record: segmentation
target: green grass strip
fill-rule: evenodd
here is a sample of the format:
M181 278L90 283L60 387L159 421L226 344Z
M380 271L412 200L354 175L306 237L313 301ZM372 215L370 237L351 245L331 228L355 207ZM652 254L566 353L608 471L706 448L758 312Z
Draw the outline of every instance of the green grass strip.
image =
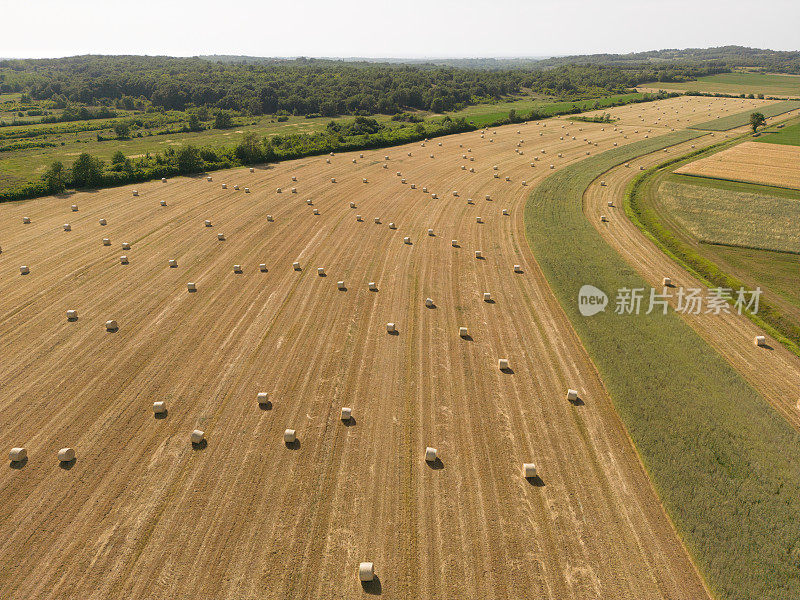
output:
M525 209L526 236L553 290L598 369L668 513L715 596L740 600L797 599L800 593L800 435L750 387L744 379L676 313L621 316L613 313L617 288L647 288L647 284L598 233L582 212L583 194L589 184L608 169L637 157L698 136L695 132L683 131L617 148L570 166L548 177L531 195ZM591 284L610 294L607 311L585 318L578 312L577 293L583 284ZM589 398L585 410L592 410Z
M754 112L760 112L766 117L773 117L800 108L800 101L792 100L778 102L765 106L759 109L750 110L717 119L692 126L691 129L714 131L725 131L749 124L750 115Z

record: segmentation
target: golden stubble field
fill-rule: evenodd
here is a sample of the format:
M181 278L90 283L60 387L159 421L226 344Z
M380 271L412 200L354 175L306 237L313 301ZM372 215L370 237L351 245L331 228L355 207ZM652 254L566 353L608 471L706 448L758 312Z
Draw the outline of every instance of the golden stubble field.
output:
M676 173L776 186L796 189L800 189L800 147L787 145L769 144L748 141L695 161L676 169Z
M522 207L531 187L558 167L646 135L614 131L614 126L553 120L455 136L384 150L305 159L263 168L215 172L212 180L185 178L0 206L0 338L0 447L26 446L28 462L0 470L0 595L4 598L347 598L377 594L390 598L702 598L707 592L664 513L598 377L523 239ZM359 561L374 561L378 582L362 587L357 575ZM61 469L55 454L66 445L76 449L77 460ZM207 446L194 449L188 436L196 428L205 431ZM540 480L522 478L523 462L536 462ZM430 466L424 461L425 446L437 447L440 460ZM166 401L167 418L154 419L152 402ZM286 428L297 430L297 444L283 444ZM268 391L272 405L259 407L255 395ZM342 406L352 407L354 422L340 421ZM497 359L508 357L513 373L500 372ZM579 390L580 403L566 401L567 388ZM119 321L116 334L104 331L107 319ZM396 322L399 335L387 335L386 322ZM78 321L66 321L70 309L78 311Z

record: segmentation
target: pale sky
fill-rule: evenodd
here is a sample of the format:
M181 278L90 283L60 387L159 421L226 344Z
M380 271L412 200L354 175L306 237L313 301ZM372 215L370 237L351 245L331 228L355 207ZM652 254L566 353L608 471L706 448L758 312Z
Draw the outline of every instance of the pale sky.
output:
M257 56L398 57L451 57L542 56L727 45L731 44L782 50L800 50L800 0L522 0L374 0L370 2L351 0L239 1L181 0L98 1L94 0L0 0L0 57L55 57L82 54L137 54L187 56L202 54L236 54Z

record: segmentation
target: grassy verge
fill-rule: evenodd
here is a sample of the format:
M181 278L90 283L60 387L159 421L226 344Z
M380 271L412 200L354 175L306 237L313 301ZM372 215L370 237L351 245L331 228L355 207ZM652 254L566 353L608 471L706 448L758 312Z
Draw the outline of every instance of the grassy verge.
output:
M748 125L751 113L756 111L751 110L691 126L691 129L714 131L724 131ZM763 107L758 110L767 118L780 115L795 109L800 108L800 101L792 100L774 103Z
M736 372L675 313L625 316L613 314L614 295L619 288L648 288L645 282L603 239L582 213L584 189L606 170L639 156L697 136L686 130L614 149L562 170L546 179L532 194L525 208L526 235L546 277L597 367L673 523L713 592L723 598L770 600L800 598L800 533L795 525L800 509L800 436ZM583 284L591 284L611 294L609 309L594 316L585 318L578 312L577 293Z
M723 271L716 263L690 244L659 216L652 202L661 181L677 167L699 157L730 147L737 141L733 140L672 159L640 174L629 186L625 200L625 211L629 218L666 254L710 287L719 287L735 289L742 287L749 288L741 279ZM794 353L800 356L800 327L795 320L785 314L767 298L762 296L758 314L744 313L754 322ZM724 182L728 187L745 185Z
M795 97L800 96L800 76L792 75L739 72L730 72L700 77L693 81L679 82L659 82L643 83L639 87L661 89L733 94L759 94Z

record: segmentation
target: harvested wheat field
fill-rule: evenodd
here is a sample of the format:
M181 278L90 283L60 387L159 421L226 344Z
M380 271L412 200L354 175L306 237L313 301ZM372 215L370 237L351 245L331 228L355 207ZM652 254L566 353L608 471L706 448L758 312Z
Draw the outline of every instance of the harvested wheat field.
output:
M597 116L605 113L617 120L613 125L632 127L640 132L650 130L677 129L684 128L711 120L751 110L757 110L776 102L769 100L681 96L658 101L633 104L585 113L585 116ZM634 133L629 128L627 133Z
M690 163L676 170L676 173L736 181L800 189L800 147L784 145L773 145L747 141L728 149Z
M0 374L0 441L3 448L26 447L28 460L1 471L0 597L12 599L146 598L350 598L379 593L387 598L703 598L709 595L654 492L602 383L525 242L521 208L531 188L556 169L629 140L611 126L554 119L452 136L363 154L308 158L263 168L215 172L212 177L180 178L128 187L0 205L0 334L4 342ZM694 99L662 103L689 119ZM359 563L374 562L375 581L359 583ZM57 452L74 448L75 459L59 463ZM523 478L526 463L535 463L536 478ZM436 448L436 461L425 461L426 447ZM567 389L577 390L578 401L567 401Z

